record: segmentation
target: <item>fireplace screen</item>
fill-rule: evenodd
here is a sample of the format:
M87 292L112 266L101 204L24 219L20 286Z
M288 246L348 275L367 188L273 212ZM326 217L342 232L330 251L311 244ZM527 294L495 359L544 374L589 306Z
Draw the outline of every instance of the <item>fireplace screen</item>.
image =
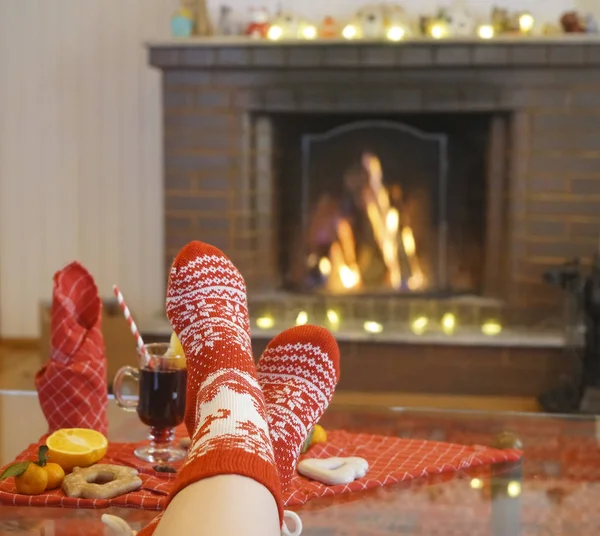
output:
M317 129L308 122L276 121L272 140L276 140L275 172L278 176L282 263L286 288L302 291L335 294L430 293L476 290L479 283L482 261L485 148L478 149L468 142L469 137L477 145L477 136L452 136L452 127L435 132L436 121L419 125L385 119L362 119L342 121L336 125L333 118L329 121L313 122Z
M305 134L302 139L302 207L306 245L306 273L303 285L309 289L324 289L332 293L398 291L420 291L442 284L446 269L445 202L447 155L445 135L430 135L400 123L381 121L362 121L348 124L319 135ZM435 192L435 196L424 195L425 192Z

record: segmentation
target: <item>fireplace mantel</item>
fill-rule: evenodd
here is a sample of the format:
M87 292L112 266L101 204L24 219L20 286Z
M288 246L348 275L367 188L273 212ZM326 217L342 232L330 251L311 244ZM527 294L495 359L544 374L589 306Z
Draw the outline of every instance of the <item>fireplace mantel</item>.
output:
M189 68L308 68L363 69L389 67L449 68L454 67L516 67L520 68L539 67L591 67L600 65L600 36L584 34L573 34L558 37L538 38L496 38L492 40L470 39L435 40L431 39L406 40L399 43L362 41L285 41L277 42L244 38L224 38L171 40L148 43L151 64L162 69Z

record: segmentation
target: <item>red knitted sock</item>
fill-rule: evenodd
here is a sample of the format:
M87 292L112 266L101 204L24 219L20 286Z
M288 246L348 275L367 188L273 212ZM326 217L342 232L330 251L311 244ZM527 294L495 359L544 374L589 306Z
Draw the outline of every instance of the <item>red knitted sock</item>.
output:
M216 248L200 242L190 242L178 255L171 270L167 293L167 315L182 344L187 359L188 379L185 422L192 441L187 461L179 473L172 496L193 482L219 474L236 474L251 478L267 487L277 502L281 521L283 512L280 485L267 423L265 401L256 377L251 348L245 284L243 278L228 258Z
M322 415L332 398L339 376L339 351L338 346L332 334L322 327L307 325L288 329L277 336L270 342L257 364L258 377L267 406L267 418L282 488L286 488L295 472L296 466L302 445L312 427Z

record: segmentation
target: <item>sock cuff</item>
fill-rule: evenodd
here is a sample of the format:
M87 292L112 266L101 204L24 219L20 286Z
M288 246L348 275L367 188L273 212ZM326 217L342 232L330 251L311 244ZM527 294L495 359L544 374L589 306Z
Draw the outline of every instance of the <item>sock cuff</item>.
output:
M175 482L170 497L170 501L181 490L193 483L211 477L222 475L237 475L246 477L254 480L268 489L276 501L281 526L283 522L283 505L279 475L274 464L263 459L255 453L248 452L241 449L231 450L223 450L219 449L192 460L182 468Z

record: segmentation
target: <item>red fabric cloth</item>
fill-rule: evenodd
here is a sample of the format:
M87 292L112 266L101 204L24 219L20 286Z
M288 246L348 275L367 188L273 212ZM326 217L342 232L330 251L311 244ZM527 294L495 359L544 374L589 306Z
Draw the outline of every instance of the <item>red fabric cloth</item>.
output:
M107 393L106 364L105 348L101 328L102 304L93 278L81 264L73 262L55 274L51 315L51 354L48 362L36 375L35 382L42 410L48 422L50 432L63 428L92 428L106 435L108 424L106 409Z
M482 465L519 460L523 453L518 450L499 450L476 445L470 446L429 441L405 439L367 434L354 434L342 431L330 431L328 443L314 446L304 457L325 458L335 456L361 456L369 462L370 468L365 477L347 485L327 486L296 475L283 496L286 506L301 505L314 498L364 490L430 475L462 471ZM168 494L173 484L174 475L154 472L152 465L140 461L132 454L136 444L112 443L109 447L107 455L102 462L136 467L142 474L143 485L141 490L109 500L76 499L65 497L61 490L55 490L36 496L16 495L13 477L0 482L0 503L4 504L40 506L57 506L83 508L125 507L152 510L161 510L166 506ZM38 444L32 445L18 457L18 461L35 458L39 444L43 444L43 440Z

